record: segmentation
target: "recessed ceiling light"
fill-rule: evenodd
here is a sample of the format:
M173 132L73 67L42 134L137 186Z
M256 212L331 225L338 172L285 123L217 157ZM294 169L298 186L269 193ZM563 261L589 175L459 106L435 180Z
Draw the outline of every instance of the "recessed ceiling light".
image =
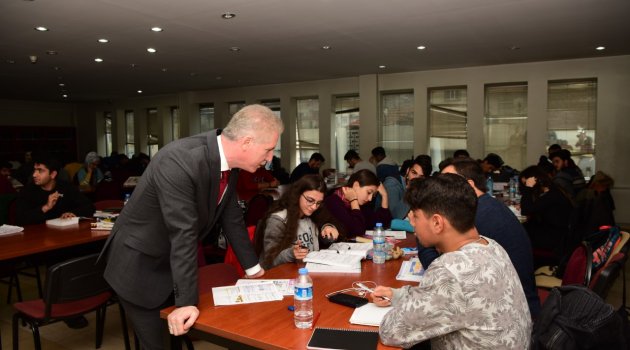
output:
M595 50L601 51L605 49L605 47L603 46L599 46L595 48L597 49Z
M137 94L138 92L140 94L144 92L141 90L137 90Z
M163 72L167 72L168 69L166 68L162 68L161 71Z
M154 48L149 47L148 49L147 47L147 51L150 53L154 53L158 51Z
M331 48L331 46L327 45L325 45L321 47L323 50L330 50Z
M63 94L62 96L63 98L67 98L69 96L67 94Z
M160 27L154 26L156 27L152 27L151 30L151 31L156 32L161 32L164 30Z
M48 31L49 29L43 26L38 26L34 28L35 30L40 31Z
M98 42L101 43L108 43L109 41L109 40L105 38L102 38L98 39Z
M12 60L9 59L5 61L9 64L15 64L15 62L16 61Z
M60 87L64 87L66 85L64 83L60 83L58 84Z
M46 54L49 55L57 55L58 53L58 52L53 50L50 50L46 51Z
M514 45L510 47L510 50L514 51L519 50L520 50L520 47L515 45Z
M103 59L101 58L95 58L94 61L99 63L103 62Z
M191 72L189 75L189 76L194 77L198 74L195 72Z
M237 16L236 15L236 14L228 12L224 13L220 16L224 19L231 19Z
M240 47L233 46L235 47L230 47L230 49L228 50L235 52L239 52L241 50Z
M136 68L138 65L134 63L133 63L131 64L130 65L131 68Z
M53 69L57 71L61 70L61 67L57 66L54 66Z
M221 76L217 76L216 79L217 80L222 80L222 77Z
M426 46L421 45L416 47L418 48L416 49L421 50L425 50L426 48Z
M384 65L379 65L378 68L383 69L387 67Z

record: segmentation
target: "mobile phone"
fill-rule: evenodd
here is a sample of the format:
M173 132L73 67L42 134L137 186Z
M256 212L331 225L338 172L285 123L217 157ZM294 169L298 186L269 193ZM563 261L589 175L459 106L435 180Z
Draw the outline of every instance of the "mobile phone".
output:
M355 308L362 306L368 303L368 299L345 293L338 293L328 297L329 301L346 306L350 307Z

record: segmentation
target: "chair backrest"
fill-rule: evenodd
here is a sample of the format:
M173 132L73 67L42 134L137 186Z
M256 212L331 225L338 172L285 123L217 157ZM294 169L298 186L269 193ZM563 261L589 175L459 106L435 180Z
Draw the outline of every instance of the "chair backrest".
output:
M0 194L0 225L10 223L10 209L13 202L14 204L17 195L13 193L9 194Z
M105 280L103 276L105 265L105 259L101 259L97 264L99 253L89 255L72 259L56 264L49 268L47 276L44 297L44 301L46 305L46 318L50 315L53 304L68 302L88 298L103 293L112 289Z
M253 226L257 225L258 221L262 219L265 215L269 209L273 201L272 197L266 194L259 193L253 196L247 205L247 211L245 217L245 222L246 226Z
M627 260L627 256L624 252L619 252L609 259L609 260L605 267L597 271L589 285L589 288L599 295L602 299L606 299L608 292L624 267Z
M589 284L591 278L592 264L592 260L593 256L591 247L586 242L582 242L573 252L567 263L562 280L562 285L578 284L586 286Z
M234 285L239 278L237 270L233 265L226 263L217 263L208 265L198 268L198 290L200 294L209 292L214 287Z
M237 273L238 277L244 276L245 273L236 256L231 245L228 245L225 256L224 261L226 263L232 265L235 269ZM248 226L247 228L250 241L253 241L256 228L255 226Z
M100 200L102 201L98 201L94 202L94 207L95 205L96 210L102 210L116 208L121 209L124 205L124 201L122 200Z
M618 243L615 247L612 252L612 256L620 252L622 252L627 255L628 255L628 251L630 250L630 233L621 230L620 235L621 233L621 238L620 238Z
M83 165L83 163L77 162L71 162L73 163L69 163L64 166L64 170L68 173L70 180L72 182L76 174Z

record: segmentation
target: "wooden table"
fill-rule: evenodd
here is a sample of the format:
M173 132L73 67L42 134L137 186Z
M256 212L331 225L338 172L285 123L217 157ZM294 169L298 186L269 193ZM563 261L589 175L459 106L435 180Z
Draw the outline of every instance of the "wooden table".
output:
M91 220L80 220L79 225L64 227L52 227L45 224L31 225L26 225L23 232L11 235L0 237L0 261L4 261L12 259L25 257L54 250L80 245L103 240L109 236L110 231L93 231L90 227Z
M312 332L312 329L298 329L294 326L293 313L287 309L293 302L293 298L287 295L280 301L228 306L214 306L211 294L200 295L199 309L201 313L189 334L194 337L204 339L231 349L305 349ZM362 274L313 273L314 296L313 300L315 316L319 313L315 326L322 327L377 330L376 327L353 325L348 322L354 309L329 302L325 295L332 292L351 287L354 281L373 281L380 285L399 287L413 282L397 281L395 277L399 270L402 259L388 261L382 265L376 265L369 261L362 261ZM276 267L266 272L263 278L272 279L295 278L298 274L298 270L303 264L288 263ZM404 246L416 245L412 235L408 233L406 241L400 245ZM161 310L161 316L164 320L174 307ZM378 349L395 349L379 342Z

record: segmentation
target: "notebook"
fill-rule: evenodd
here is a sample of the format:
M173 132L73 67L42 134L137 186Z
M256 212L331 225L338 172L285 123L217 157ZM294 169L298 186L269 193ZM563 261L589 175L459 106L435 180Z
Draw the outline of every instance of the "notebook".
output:
M364 305L355 309L349 321L353 324L363 325L374 326L378 327L387 312L389 312L392 308L391 306L387 307L381 307L377 306L373 303L368 303Z
M316 327L312 334L307 346L307 349L316 350L338 350L342 349L349 350L373 350L377 349L379 335L378 331L366 330L358 330Z

